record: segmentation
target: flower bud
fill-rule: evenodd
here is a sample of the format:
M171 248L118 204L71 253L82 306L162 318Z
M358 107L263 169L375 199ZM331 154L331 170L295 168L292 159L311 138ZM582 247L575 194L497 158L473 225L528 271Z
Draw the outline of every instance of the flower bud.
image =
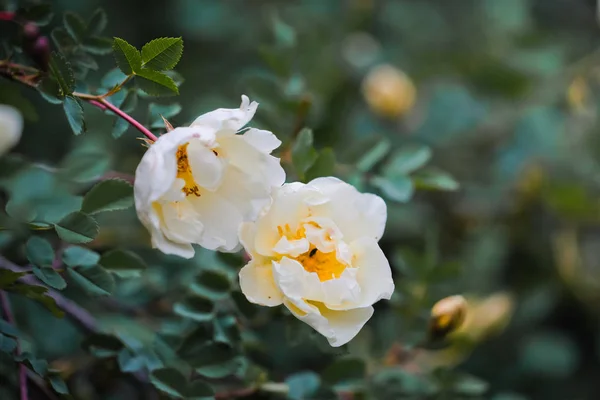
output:
M23 36L24 40L33 43L39 37L40 33L38 26L35 23L31 22L27 22L23 27Z
M445 337L449 334L457 330L463 323L467 314L467 303L463 296L459 295L456 295L447 297L439 301L432 307L429 330L430 338L435 339L441 339Z
M367 75L362 84L362 89L365 99L372 111L384 117L393 118L401 116L410 110L414 106L416 95L416 89L410 78L402 71L391 65L381 65L372 69Z
M45 36L41 36L36 40L31 53L31 56L33 60L43 71L47 71L49 66L50 58L50 46L48 38Z

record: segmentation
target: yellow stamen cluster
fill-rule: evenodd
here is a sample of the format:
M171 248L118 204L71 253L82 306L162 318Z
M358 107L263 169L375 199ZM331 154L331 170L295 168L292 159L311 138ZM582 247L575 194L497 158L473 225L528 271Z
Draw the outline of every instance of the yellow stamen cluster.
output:
M189 143L186 143L180 146L179 146L176 154L177 162L177 178L184 180L185 184L182 190L187 196L192 194L200 198L199 188L195 181L193 177L191 168L189 164L188 156L187 151L187 147Z

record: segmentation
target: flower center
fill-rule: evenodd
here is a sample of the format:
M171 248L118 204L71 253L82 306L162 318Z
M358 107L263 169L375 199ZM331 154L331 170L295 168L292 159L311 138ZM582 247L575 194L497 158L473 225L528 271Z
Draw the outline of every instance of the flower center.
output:
M339 278L347 266L338 260L335 249L329 252L323 252L318 250L312 243L308 251L297 256L295 260L299 262L307 272L313 272L317 274L321 282L333 279ZM280 235L285 236L290 240L306 239L306 229L303 225L293 233L288 223L284 227L278 226L278 231ZM320 229L319 225L314 222L308 223ZM329 234L325 235L330 238Z
M346 268L346 265L337 260L336 253L335 251L324 253L320 251L315 247L311 246L311 249L307 252L302 254L295 259L301 263L304 268L307 272L316 272L320 281L327 281L327 280L339 278Z
M179 146L176 153L177 161L177 178L184 180L185 184L182 190L187 197L192 194L200 198L199 188L194 179L191 168L189 164L188 156L187 151L187 147L189 143L184 144Z

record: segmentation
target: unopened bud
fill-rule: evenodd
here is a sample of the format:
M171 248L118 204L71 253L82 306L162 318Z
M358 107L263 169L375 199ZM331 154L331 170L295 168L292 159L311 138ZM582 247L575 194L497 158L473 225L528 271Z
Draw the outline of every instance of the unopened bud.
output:
M398 117L406 113L413 107L416 97L416 89L410 78L402 71L391 65L381 65L372 69L367 75L363 82L362 89L365 99L372 111L385 117L393 118Z
M463 296L459 295L447 297L439 301L432 307L429 330L430 338L433 339L442 339L459 328L464 322L467 312L467 303Z
M38 27L35 23L29 22L23 26L23 34L24 40L29 41L33 43L39 37L40 33L40 31Z
M31 52L31 56L34 61L43 71L47 71L48 69L50 58L50 44L48 38L44 36L40 36L36 41Z

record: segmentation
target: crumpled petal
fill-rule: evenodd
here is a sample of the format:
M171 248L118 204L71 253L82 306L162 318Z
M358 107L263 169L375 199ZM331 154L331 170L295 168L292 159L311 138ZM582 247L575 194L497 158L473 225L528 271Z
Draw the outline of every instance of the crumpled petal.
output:
M249 122L253 117L258 106L257 102L250 103L248 96L242 95L242 102L239 109L229 109L221 108L204 114L195 119L190 127L205 126L209 127L216 131L223 130L233 131L234 132L239 130Z
M253 260L242 268L239 273L240 286L242 291L250 302L271 307L282 304L283 296L281 292L275 284L273 277L272 268L269 264L261 264Z

